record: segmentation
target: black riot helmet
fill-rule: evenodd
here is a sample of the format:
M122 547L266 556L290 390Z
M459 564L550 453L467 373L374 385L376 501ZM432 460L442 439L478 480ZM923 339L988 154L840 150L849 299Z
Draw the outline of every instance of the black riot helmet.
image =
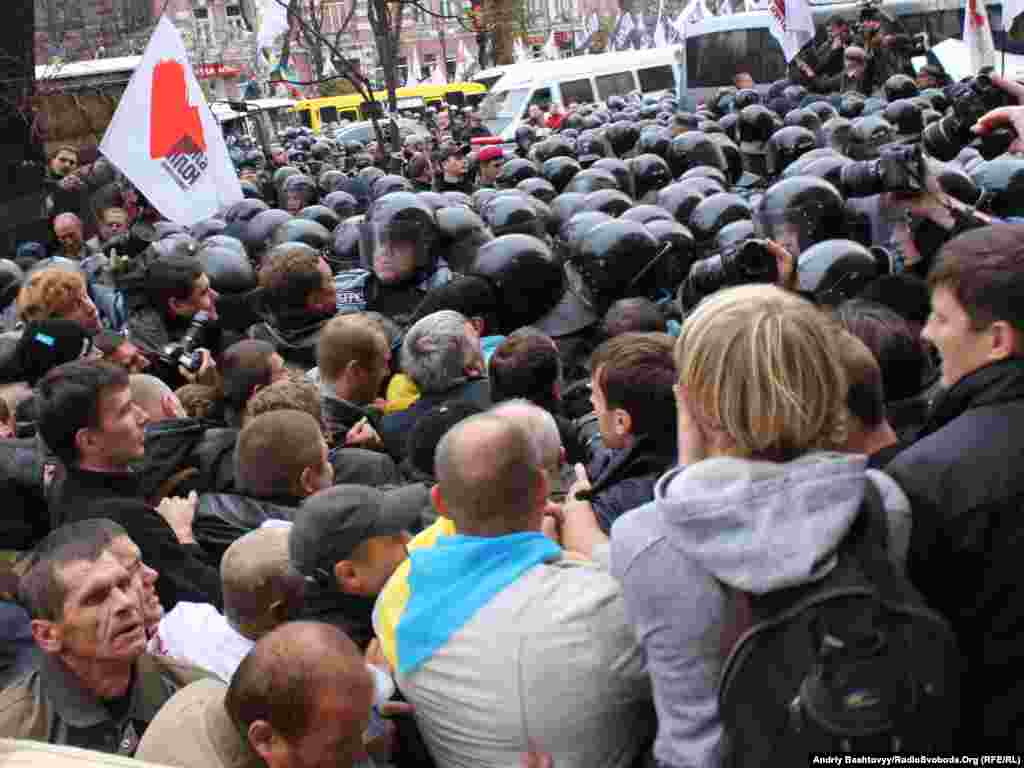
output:
M331 146L325 141L315 141L310 148L310 153L314 159L322 162L329 159L331 152Z
M839 116L830 119L823 124L821 134L823 147L830 148L842 154L846 154L852 128L852 122L847 118Z
M820 305L836 307L844 301L856 297L865 287L879 276L875 257L862 245L851 240L841 239L830 239L816 244L801 253L798 260L797 275L800 292L813 297L814 301Z
M593 228L608 221L613 221L612 217L605 213L593 211L582 211L571 216L560 228L558 238L566 247L571 255L576 254L583 237Z
M685 278L696 256L694 237L688 228L671 219L652 219L645 223L646 228L655 238L658 244L660 256L654 268L656 272L655 282L658 288L674 295L678 286Z
M657 205L645 204L635 205L624 212L618 217L628 220L636 221L645 225L655 220L675 221L674 217L666 210Z
M279 209L271 209L261 212L247 222L241 238L250 255L255 259L259 259L261 253L270 247L272 235L278 226L292 219L291 215L286 211Z
M571 157L557 156L549 159L544 162L541 169L541 176L551 184L558 194L562 192L571 180L581 169L580 163Z
M497 196L498 192L496 189L484 187L476 190L471 196L472 207L479 215L488 201Z
M738 129L741 151L744 155L765 153L765 144L771 136L781 125L781 120L776 114L763 105L756 104L744 108L739 114L739 122Z
M585 196L583 210L603 212L613 217L617 217L631 208L634 204L631 198L619 191L606 189L595 191Z
M394 192L403 191L410 192L414 191L411 182L403 176L392 174L387 174L375 179L371 184L370 190L372 199L375 200L387 194Z
M544 178L536 177L526 179L518 184L515 188L526 194L549 204L557 196L557 192L553 185Z
M816 114L822 124L835 117L838 116L838 111L829 101L819 100L809 104L804 108Z
M632 122L623 120L614 122L606 128L606 136L615 155L621 158L631 151L639 138L639 131L636 125Z
M346 177L341 171L334 169L329 169L321 173L318 179L318 185L321 193L325 196L337 191L345 188L346 181Z
M1024 158L1017 155L1005 154L995 159L979 163L973 167L971 178L986 196L988 208L993 214L1004 218L1024 216Z
M854 160L866 160L878 157L880 147L893 141L895 134L893 126L880 113L858 118L851 124L847 153Z
M225 222L230 225L236 222L248 222L260 212L268 210L269 206L261 200L246 198L230 206L224 215ZM158 223L157 228L157 239L162 238L162 234Z
M287 178L282 186L284 208L295 215L303 208L316 203L318 195L316 185L311 177L304 174L297 174Z
M924 127L923 111L916 99L899 99L888 104L882 113L883 117L893 126L896 132L895 140L912 140L920 137Z
M469 274L485 277L495 287L498 297L499 334L507 334L524 326L530 325L555 308L564 293L565 285L563 270L547 244L540 239L522 234L508 234L494 239L482 245L469 269Z
M699 166L708 166L720 169L725 172L729 166L719 145L711 139L709 135L699 131L688 131L674 137L669 147L667 159L673 176L677 178L692 168Z
M302 173L297 168L290 166L282 166L275 171L272 177L272 183L275 189L280 193L286 180L293 176L299 175Z
M435 211L448 206L443 194L430 190L415 193L417 198L423 203Z
M554 225L556 234L560 232L563 225L574 215L583 210L584 202L587 196L582 193L562 193L555 198L551 203L550 207L552 215L555 220Z
M334 271L348 270L360 265L360 249L362 216L350 218L344 221L334 230L333 237L332 250L330 254L325 256Z
M854 92L850 92L843 95L840 101L839 108L839 115L851 120L861 116L864 112L866 99L862 94Z
M652 154L664 159L667 155L670 142L672 137L668 131L662 128L651 128L642 131L636 143L636 151L638 155L647 154Z
M774 175L781 174L787 166L801 156L813 150L817 147L815 135L809 130L800 126L787 126L775 132L769 140L767 147L766 169L769 174Z
M316 221L299 218L294 218L279 225L273 232L270 245L274 246L289 242L301 242L320 252L326 251L332 243L331 232Z
M216 218L210 218L199 222L191 227L190 230L193 237L200 242L211 236L223 233L228 225L224 220Z
M707 196L699 185L688 180L671 184L658 192L656 204L666 210L681 224L688 225L691 213Z
M636 201L641 202L647 201L653 202L657 192L671 183L672 177L668 164L660 155L652 154L640 154L630 160L628 164L633 176L636 193Z
M716 236L721 229L732 222L751 219L751 210L748 202L738 195L730 193L720 193L709 196L696 206L690 217L689 228L694 237L699 249L707 250L712 247Z
M488 201L481 212L481 217L497 238L507 234L525 234L544 239L546 231L546 222L542 220L527 194L501 194Z
M434 270L434 244L438 235L434 210L413 192L395 192L377 199L371 205L362 226L362 238L360 246L360 260L363 265L371 269L383 284L401 283Z
M657 260L659 253L658 242L644 225L632 221L612 220L592 228L581 237L577 248L573 249L569 269L571 282L577 282L585 299L598 314L602 314L618 299L636 296L654 297L657 293ZM572 280L578 274L579 281Z
M843 236L845 232L845 219L843 198L835 187L823 179L807 176L795 176L777 182L768 188L756 204L754 211L755 225L760 236L769 238L779 243L795 256L818 242Z
M755 236L753 221L749 219L737 219L719 229L715 236L713 250L719 253L735 249L741 243Z
M328 194L323 200L323 204L329 208L342 220L346 219L356 214L358 210L358 202L350 193L341 190L337 190Z
M733 109L736 114L744 108L753 104L760 104L761 100L760 96L756 90L752 89L740 89L735 95L733 99Z
M883 91L886 101L891 102L902 99L915 97L919 94L919 90L914 79L907 75L903 74L894 74L887 79L883 86Z
M590 168L577 173L565 188L564 192L577 192L588 193L602 189L618 189L618 181L612 173L604 169Z
M585 131L576 139L576 156L582 167L586 168L590 167L593 163L609 154L609 149L608 145L603 137L594 131Z
M574 153L572 148L568 141L559 136L555 135L534 144L529 152L536 163L541 164L552 158L562 156L569 157L573 157Z
M299 218L315 221L329 231L333 231L340 222L339 216L329 207L322 205L315 205L305 208L299 212Z
M515 158L504 163L496 179L496 184L499 189L508 189L515 188L518 184L526 179L535 177L539 175L537 167L532 161L524 158Z
M635 186L633 174L631 167L628 161L624 161L618 158L610 157L606 157L595 162L591 168L605 170L611 173L615 178L617 182L619 190L631 197L635 197Z
M726 174L729 184L735 184L744 173L742 155L736 142L723 132L718 134L708 134L709 138L720 147L727 163Z
M942 89L933 88L921 91L920 96L929 100L933 109L941 113L945 112L951 104L950 99Z
M519 151L525 154L536 141L536 131L531 125L521 125L515 129L514 139Z
M435 208L436 211L443 207L464 206L472 209L472 200L471 196L463 192L455 190L450 190L440 193L443 199L444 205Z
M437 249L438 255L444 258L453 271L462 273L467 271L474 261L480 247L492 240L493 236L481 218L472 210L464 206L454 206L439 209L436 214L438 232Z
M827 157L819 157L807 165L803 170L803 175L814 176L824 179L840 189L843 168L853 161L842 155L835 154Z
M786 167L782 175L786 177L800 175L804 172L804 169L814 162L824 157L834 157L838 154L833 150L829 148L816 148L804 153Z
M210 282L210 286L219 293L237 294L248 292L256 287L256 275L252 265L244 251L240 252L238 250L220 245L208 245L204 243L196 254Z

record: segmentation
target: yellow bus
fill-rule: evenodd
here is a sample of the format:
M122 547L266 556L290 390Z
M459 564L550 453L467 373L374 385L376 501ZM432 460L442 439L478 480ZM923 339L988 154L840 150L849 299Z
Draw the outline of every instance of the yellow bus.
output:
M298 114L300 124L310 128L319 134L324 124L346 120L356 122L370 119L369 103L356 93L342 96L301 100L296 103L291 111ZM421 111L428 106L441 106L450 93L462 93L466 104L475 105L486 95L486 87L480 83L468 82L455 82L444 85L423 85L397 88L396 93L398 112ZM374 91L374 98L383 106L387 104L387 91Z

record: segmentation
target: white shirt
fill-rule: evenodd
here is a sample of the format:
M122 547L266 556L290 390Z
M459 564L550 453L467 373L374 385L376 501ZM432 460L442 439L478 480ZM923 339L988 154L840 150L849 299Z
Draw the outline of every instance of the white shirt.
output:
M254 646L254 641L247 639L233 629L222 614L209 604L179 602L160 622L158 633L161 640L165 655L180 659L215 674L225 682L229 682L239 664Z

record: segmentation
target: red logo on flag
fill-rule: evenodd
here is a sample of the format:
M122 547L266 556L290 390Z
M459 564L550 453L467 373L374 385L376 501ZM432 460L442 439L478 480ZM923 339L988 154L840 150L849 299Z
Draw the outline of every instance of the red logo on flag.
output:
M786 30L786 17L785 0L772 0L770 7L771 12L780 26L784 33Z
M150 158L157 159L183 154L190 155L206 151L206 143L198 107L189 104L185 68L177 61L172 59L159 62L153 69L151 105Z

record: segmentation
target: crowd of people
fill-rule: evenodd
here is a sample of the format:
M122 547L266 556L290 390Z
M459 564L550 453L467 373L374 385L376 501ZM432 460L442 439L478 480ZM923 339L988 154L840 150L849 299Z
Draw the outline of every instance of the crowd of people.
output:
M46 186L52 242L23 242L0 266L0 476L6 488L0 587L0 736L121 755L184 768L407 766L697 767L802 765L810 753L1015 754L1024 751L1024 655L1016 635L1024 619L1017 559L1024 403L1024 167L1024 85L984 74L939 90L893 74L871 99L840 74L842 92L829 99L794 81L724 90L692 114L667 94L532 110L512 145L458 143L444 128L405 139L401 154L289 127L265 153L244 138L231 143L246 199L187 229L169 222L105 159L81 170L73 146L53 154ZM839 55L802 67L807 79L829 78ZM464 120L477 139L489 133L471 111Z

